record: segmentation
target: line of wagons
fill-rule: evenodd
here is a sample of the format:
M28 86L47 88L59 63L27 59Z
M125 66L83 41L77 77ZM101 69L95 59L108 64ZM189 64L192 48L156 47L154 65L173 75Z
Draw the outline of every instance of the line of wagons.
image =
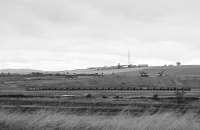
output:
M25 90L30 91L71 91L75 90L73 91L80 90L98 90L96 91L101 90L124 90L139 91L143 91L141 90L146 91L191 91L191 88L178 88L174 87L162 88L144 88L130 87L124 88L126 87L120 88L85 88L75 87L59 88L48 88L44 87L46 88L28 88Z

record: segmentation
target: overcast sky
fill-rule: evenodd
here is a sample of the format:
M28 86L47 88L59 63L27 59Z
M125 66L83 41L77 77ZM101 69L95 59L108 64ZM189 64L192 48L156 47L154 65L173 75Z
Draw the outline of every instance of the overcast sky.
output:
M175 64L178 60L185 64L200 64L200 1L198 0L0 0L0 68L27 68L49 70L60 70L80 68L84 68L94 66L115 65L118 63L127 64L127 54L129 49L131 55L131 64L141 64L145 63L153 65Z

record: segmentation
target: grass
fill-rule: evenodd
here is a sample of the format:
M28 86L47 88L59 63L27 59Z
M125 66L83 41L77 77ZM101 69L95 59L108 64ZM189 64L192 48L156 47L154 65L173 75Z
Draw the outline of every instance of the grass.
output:
M200 130L200 117L193 113L179 114L172 113L171 109L167 112L163 112L152 115L148 113L139 116L135 116L122 112L118 115L107 116L103 115L92 114L88 112L85 114L78 114L58 112L44 110L40 111L13 112L4 110L0 110L0 130ZM0 90L17 90L13 93L25 94L24 91L20 91L17 89L23 89L31 87L41 88L45 87L56 88L97 88L101 87L110 88L141 87L147 85L147 86L168 87L185 87L198 88L200 83L200 67L195 67L182 67L162 68L162 67L147 69L152 73L156 73L158 70L167 69L167 75L163 77L154 77L142 78L138 76L138 72L135 70L117 73L113 75L106 75L100 78L94 77L86 77L72 80L62 78L48 77L44 77L47 79L37 80L28 80L18 77L1 77L0 80L3 83L0 86ZM153 101L140 99L134 100L127 99L127 100L118 99L112 100L108 99L90 98L64 99L66 98L48 98L48 96L54 96L60 94L55 92L52 95L48 93L47 97L39 98L41 97L2 97L0 100L0 105L12 105L18 107L20 110L23 105L42 106L58 106L59 109L63 106L78 106L82 107L87 106L97 108L96 106L108 108L130 106L135 107L141 110L146 109L150 110L158 107L159 109L164 108L170 108L167 100L166 102L159 100ZM194 108L199 110L199 101L197 102L190 102L187 107L183 109L191 109L190 106ZM178 106L173 101L171 107L175 112L174 106ZM107 96L109 94L102 93ZM4 95L6 93L1 91ZM86 98L89 95L85 95Z
M191 113L189 113L182 115L176 115L173 113L168 113L149 115L147 114L142 116L136 117L126 114L122 114L115 116L90 115L84 114L86 115L79 115L63 113L48 111L39 111L32 113L9 112L1 109L0 114L0 126L1 130L200 130L200 121L198 117Z
M61 89L65 88L70 89L90 89L105 88L103 89L112 88L118 89L131 88L139 88L143 87L158 88L171 88L175 87L192 88L192 89L199 88L200 80L200 66L182 66L178 67L149 67L144 69L144 71L149 73L152 76L144 78L139 75L138 69L134 68L124 69L117 69L115 74L105 73L104 77L80 77L77 79L67 79L62 76L46 76L41 78L36 76L37 77L30 77L34 79L26 79L30 76L14 76L0 77L0 90L11 90L9 91L17 90L15 91L25 90L29 88L43 88L52 90L57 89ZM163 77L158 77L154 75L161 71L166 70ZM114 71L113 69L108 71ZM93 73L97 71L92 72L94 71L90 72Z

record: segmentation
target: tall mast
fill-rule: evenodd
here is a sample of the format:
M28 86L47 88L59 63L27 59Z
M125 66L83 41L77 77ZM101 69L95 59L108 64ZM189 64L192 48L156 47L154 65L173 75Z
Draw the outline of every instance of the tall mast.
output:
M130 51L128 49L128 65L130 65Z

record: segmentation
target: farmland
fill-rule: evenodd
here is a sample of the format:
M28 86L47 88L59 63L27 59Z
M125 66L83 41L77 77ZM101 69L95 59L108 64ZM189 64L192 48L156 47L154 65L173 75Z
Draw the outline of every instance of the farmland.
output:
M0 127L3 128L12 130L16 128L21 129L50 129L48 125L50 123L55 126L50 127L53 129L79 129L116 129L115 123L120 122L125 122L116 127L119 129L132 129L136 128L147 129L145 128L159 129L164 128L163 122L158 123L158 125L154 125L151 121L159 122L160 117L166 117L164 120L168 122L179 121L181 126L174 125L174 127L165 127L167 129L182 129L182 127L193 129L199 129L198 120L200 118L193 115L199 115L200 111L200 90L199 86L200 82L200 66L182 66L180 67L156 67L115 70L96 71L86 70L77 76L73 77L64 75L17 75L13 74L0 76L0 114L2 118L0 120ZM95 126L96 123L100 123L104 124L103 120L107 119L109 127ZM139 71L144 71L149 73L149 77L141 77ZM190 127L186 127L182 124L189 120L193 125ZM137 122L138 120L141 122L140 126L136 125L126 125L130 122ZM69 126L67 119L73 117L74 117L71 121L77 125ZM163 76L157 76L156 73L165 69L166 71ZM76 120L88 119L87 122L79 124ZM38 121L34 128L34 125L36 120L44 122L40 125ZM150 123L145 127L140 127L145 124L145 120ZM25 120L27 116L31 119L29 121ZM96 122L91 122L91 120L96 120ZM6 112L8 116L4 116ZM27 126L22 124L30 124ZM87 128L82 126L82 125L87 126ZM23 125L16 125L20 123Z
M133 111L145 111L149 106L153 109L149 111L159 111L160 106L172 106L168 109L177 108L182 105L182 108L193 109L194 111L198 111L197 109L199 104L198 99L200 96L200 91L199 87L200 81L200 66L182 66L180 67L163 67L135 68L128 69L116 70L110 71L112 70L98 71L98 73L105 73L101 76L92 75L92 76L84 75L89 73L93 74L97 72L86 71L80 76L76 78L69 78L64 75L44 75L40 76L30 75L17 75L1 76L0 79L1 85L0 90L0 100L1 108L10 108L32 109L55 108L75 110L82 110L101 111L118 112L126 108L127 108ZM153 76L146 77L142 77L138 74L140 70L147 72ZM155 76L155 73L166 69L165 75L161 76L162 77ZM179 100L174 100L177 98L181 98L181 105ZM182 94L181 97L177 94Z
M192 113L188 113L183 115L180 115L172 113L156 114L153 115L145 114L141 116L137 116L135 117L128 114L121 114L116 116L112 116L92 115L78 115L70 113L62 112L43 111L39 111L31 113L23 113L19 112L17 113L9 112L4 110L0 112L1 119L0 117L0 124L1 130L59 130L115 130L170 130L196 130L200 129L199 121L199 117Z
M63 76L26 76L5 76L0 77L1 86L0 89L3 90L25 90L29 88L60 89L58 88L85 89L95 89L106 88L110 89L137 88L147 87L148 88L186 88L199 89L200 79L200 66L184 66L182 67L151 67L143 69L142 70L147 72L153 75L161 70L166 70L165 75L161 77L151 76L147 78L141 77L139 75L139 71L136 67L136 69L131 69L113 70L113 73L107 73L112 71L111 70L105 71L87 71L93 73L104 73L104 77L88 76L83 76L76 79L70 79Z

